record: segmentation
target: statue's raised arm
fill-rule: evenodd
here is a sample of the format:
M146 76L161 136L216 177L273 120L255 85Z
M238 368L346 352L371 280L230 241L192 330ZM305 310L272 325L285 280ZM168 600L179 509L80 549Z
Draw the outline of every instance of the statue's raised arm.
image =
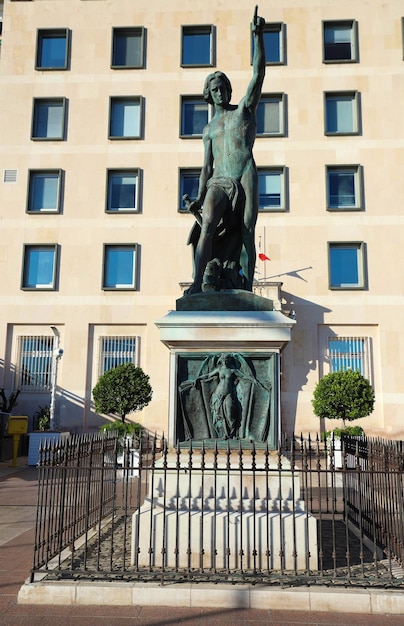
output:
M265 52L263 32L264 32L265 20L263 17L258 16L258 5L256 5L251 26L253 37L253 45L254 49L253 58L253 75L247 90L245 101L246 107L254 112L257 107L260 99L262 87L265 75Z

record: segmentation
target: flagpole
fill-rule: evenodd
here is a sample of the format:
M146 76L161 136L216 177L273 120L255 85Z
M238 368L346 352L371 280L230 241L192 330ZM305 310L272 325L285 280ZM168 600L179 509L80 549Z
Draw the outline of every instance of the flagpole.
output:
M258 267L257 260L256 262L255 268L257 272L257 280L259 283L260 277L259 279L260 273L260 269L258 271ZM261 251L261 235L259 235L258 242L258 248L260 254ZM261 269L261 265L259 265L259 266ZM259 260L259 254L258 257L257 257Z

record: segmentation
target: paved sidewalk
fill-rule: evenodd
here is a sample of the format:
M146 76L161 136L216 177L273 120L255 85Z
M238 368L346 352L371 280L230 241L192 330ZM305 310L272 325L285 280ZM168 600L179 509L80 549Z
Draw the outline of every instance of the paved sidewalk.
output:
M404 626L404 615L368 614L323 612L302 612L290 610L290 606L283 611L272 610L207 608L182 608L121 606L62 606L40 605L17 605L18 591L29 575L32 559L36 506L37 472L36 467L27 467L27 458L19 458L19 468L9 468L8 462L0 464L0 625L5 626L87 626L114 626L123 625L156 626L193 625L232 626L297 626L337 625L342 626Z

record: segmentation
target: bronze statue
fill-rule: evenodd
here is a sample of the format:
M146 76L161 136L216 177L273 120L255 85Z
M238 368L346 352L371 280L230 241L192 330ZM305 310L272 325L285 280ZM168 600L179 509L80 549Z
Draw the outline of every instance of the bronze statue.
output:
M257 6L251 23L254 40L253 75L245 95L237 106L230 103L232 90L230 82L226 75L219 71L210 74L205 81L204 99L214 107L214 115L203 131L204 161L199 182L198 197L191 202L188 196L184 197L188 210L193 213L197 221L189 239L195 246L195 260L194 282L186 293L190 294L202 291L206 266L213 259L220 265L221 271L214 288L241 288L252 291L256 254L254 237L258 210L258 177L252 151L256 134L256 110L259 103L265 72L265 55L263 33L265 20L257 15Z

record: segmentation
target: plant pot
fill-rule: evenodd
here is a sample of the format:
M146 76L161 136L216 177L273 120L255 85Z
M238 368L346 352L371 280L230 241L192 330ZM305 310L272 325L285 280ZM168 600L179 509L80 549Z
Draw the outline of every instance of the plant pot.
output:
M52 442L58 440L62 437L70 436L69 432L40 431L35 431L30 433L29 434L28 463L28 465L38 465L39 459L39 450L46 440L46 442Z
M118 450L116 457L116 465L118 469L117 477L139 477L139 451L138 447L129 447L129 467L124 468L125 460L125 454L123 448L127 445L127 441L131 442L132 438L129 436L122 438L122 443ZM110 453L105 455L104 460L104 464L108 467L114 467L114 455Z

